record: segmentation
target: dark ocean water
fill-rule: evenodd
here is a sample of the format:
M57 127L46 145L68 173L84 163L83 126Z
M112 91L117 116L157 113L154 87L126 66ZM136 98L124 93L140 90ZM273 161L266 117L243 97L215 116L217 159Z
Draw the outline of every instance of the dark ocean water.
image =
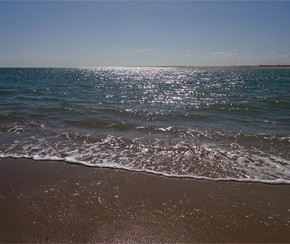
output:
M118 168L179 177L190 177L200 179L248 181L274 183L290 183L290 70L234 69L218 69L210 68L202 69L169 67L165 68L147 68L142 68L22 68L0 69L0 157L7 157L60 160L92 166Z

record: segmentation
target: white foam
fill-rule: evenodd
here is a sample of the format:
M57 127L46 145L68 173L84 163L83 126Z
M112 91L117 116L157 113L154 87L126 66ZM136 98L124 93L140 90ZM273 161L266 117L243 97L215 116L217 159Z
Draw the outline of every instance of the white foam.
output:
M132 139L126 137L109 135L96 140L88 135L80 138L79 134L70 133L73 135L78 135L77 139L66 133L61 133L63 138L59 138L59 134L48 134L46 137L34 135L33 137L27 137L22 140L17 139L2 146L1 151L0 158L14 157L15 158L29 158L35 160L51 160L83 165L89 167L101 167L151 173L168 177L174 177L189 178L218 181L259 182L273 184L288 184L290 177L290 161L277 155L272 155L257 149L241 147L237 142L235 146L229 145L205 144L195 143L195 140L179 140L168 140L167 134L165 140L159 136L154 141L135 137ZM72 140L67 140L68 136Z
M82 161L77 160L72 157L68 157L62 158L45 156L45 157L37 155L32 156L24 155L12 155L0 153L0 158L14 158L18 159L23 158L28 159L32 159L36 161L46 160L47 161L62 161L73 164L77 164L82 165L88 167L107 168L114 169L130 171L135 172L141 172L146 173L173 178L183 178L199 180L214 181L230 181L244 183L259 183L277 185L285 184L290 185L290 180L286 179L270 179L272 180L261 179L249 178L249 176L245 176L248 178L236 178L232 177L218 178L213 178L204 176L186 175L171 174L162 172L157 172L153 170L147 169L137 169L131 168L113 163L93 164Z
M59 157L53 156L47 156L36 155L32 156L32 159L38 161L47 161L45 160L52 161L63 161L63 159Z

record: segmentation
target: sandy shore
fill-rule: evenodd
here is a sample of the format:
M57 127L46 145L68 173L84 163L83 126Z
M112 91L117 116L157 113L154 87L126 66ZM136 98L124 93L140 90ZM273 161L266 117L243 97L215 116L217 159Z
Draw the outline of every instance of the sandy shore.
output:
M164 242L290 242L290 185L273 185L226 182L216 182L185 179L174 179L146 174L107 169L90 168L58 162L6 159L1 159L0 164L0 242L131 242L135 243Z

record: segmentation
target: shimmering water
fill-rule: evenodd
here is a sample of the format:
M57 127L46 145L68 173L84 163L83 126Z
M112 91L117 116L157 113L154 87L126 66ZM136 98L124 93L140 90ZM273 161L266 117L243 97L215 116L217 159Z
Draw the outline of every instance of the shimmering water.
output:
M82 68L78 69L46 68L0 69L0 157L23 157L38 160L44 159L59 160L92 166L120 168L136 171L141 171L170 176L218 180L252 181L274 183L290 183L290 70L232 69L207 68L203 69L170 67L166 68L147 68Z

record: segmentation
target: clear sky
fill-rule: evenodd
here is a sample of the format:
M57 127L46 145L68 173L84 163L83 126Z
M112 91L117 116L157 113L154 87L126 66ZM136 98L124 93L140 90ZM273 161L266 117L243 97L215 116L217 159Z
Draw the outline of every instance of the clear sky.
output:
M166 65L247 65L270 64L290 64L290 1L141 1L49 1L12 1L0 1L0 67L76 67L99 66L143 66Z

